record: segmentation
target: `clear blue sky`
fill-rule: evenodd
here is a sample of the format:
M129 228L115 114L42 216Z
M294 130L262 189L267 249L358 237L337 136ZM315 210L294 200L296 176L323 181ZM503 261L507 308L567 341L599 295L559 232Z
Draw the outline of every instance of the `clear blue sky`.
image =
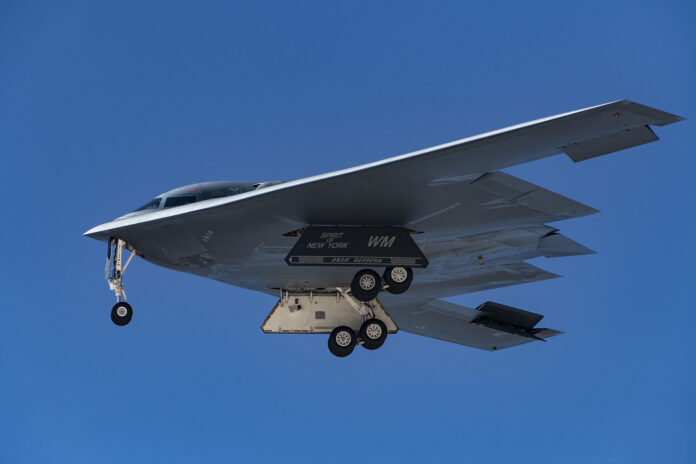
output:
M2 2L0 9L0 177L3 202L0 325L0 463L246 462L251 461L315 462L398 461L463 462L689 462L696 453L696 349L694 293L695 221L693 122L696 117L696 9L691 2L422 2L283 2L236 5L231 2L83 2ZM656 131L662 141L576 165L563 156L509 169L510 173L598 208L602 213L554 225L599 254L533 262L565 278L454 298L469 307L491 300L543 313L544 325L568 332L554 339L492 354L400 332L375 353L359 350L344 360L329 355L324 336L265 336L258 327L274 303L274 298L136 261L125 276L128 294L136 309L132 325L119 329L108 318L113 299L103 279L105 245L81 236L86 229L116 217L171 188L199 181L293 179L372 161L537 118L626 97L690 119Z

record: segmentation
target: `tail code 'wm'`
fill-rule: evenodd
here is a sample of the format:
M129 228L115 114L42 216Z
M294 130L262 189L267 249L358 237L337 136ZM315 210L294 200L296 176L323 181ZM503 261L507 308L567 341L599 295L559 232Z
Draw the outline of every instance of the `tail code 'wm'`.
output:
M370 236L368 240L368 247L391 247L394 243L396 239L396 236Z

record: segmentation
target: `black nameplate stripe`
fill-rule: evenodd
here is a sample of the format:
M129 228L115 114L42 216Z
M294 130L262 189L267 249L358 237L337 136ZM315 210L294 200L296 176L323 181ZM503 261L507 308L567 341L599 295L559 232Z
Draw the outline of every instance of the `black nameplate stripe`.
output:
M311 265L320 266L324 265L343 266L399 266L419 268L427 267L428 261L413 240L408 230L400 227L349 227L309 226L302 234L295 245L286 257L286 262L290 265Z

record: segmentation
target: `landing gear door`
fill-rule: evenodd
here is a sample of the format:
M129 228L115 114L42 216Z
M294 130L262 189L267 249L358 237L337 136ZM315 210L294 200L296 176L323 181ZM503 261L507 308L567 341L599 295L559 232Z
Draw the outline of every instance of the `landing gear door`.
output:
M426 268L429 262L413 240L408 229L397 227L346 227L310 226L304 230L294 247L286 257L286 261L289 265L336 266L383 266L387 267L400 266L415 268Z

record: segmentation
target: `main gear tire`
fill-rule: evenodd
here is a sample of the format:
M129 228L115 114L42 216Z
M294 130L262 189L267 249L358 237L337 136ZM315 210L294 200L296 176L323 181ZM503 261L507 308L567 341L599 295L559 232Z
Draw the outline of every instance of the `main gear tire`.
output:
M413 279L413 272L411 268L403 267L391 267L386 269L383 277L385 282L387 285L386 289L389 293L396 294L400 294L407 291Z
M330 352L337 357L345 357L351 354L353 351L357 342L357 338L355 332L350 328L346 326L341 326L334 329L329 336L328 345Z
M361 326L359 332L363 347L369 350L374 350L382 346L386 339L388 334L386 325L381 320L374 318L365 321Z
M381 278L376 272L370 269L363 269L356 273L351 284L351 292L354 297L360 301L364 302L368 302L376 298L381 288Z

